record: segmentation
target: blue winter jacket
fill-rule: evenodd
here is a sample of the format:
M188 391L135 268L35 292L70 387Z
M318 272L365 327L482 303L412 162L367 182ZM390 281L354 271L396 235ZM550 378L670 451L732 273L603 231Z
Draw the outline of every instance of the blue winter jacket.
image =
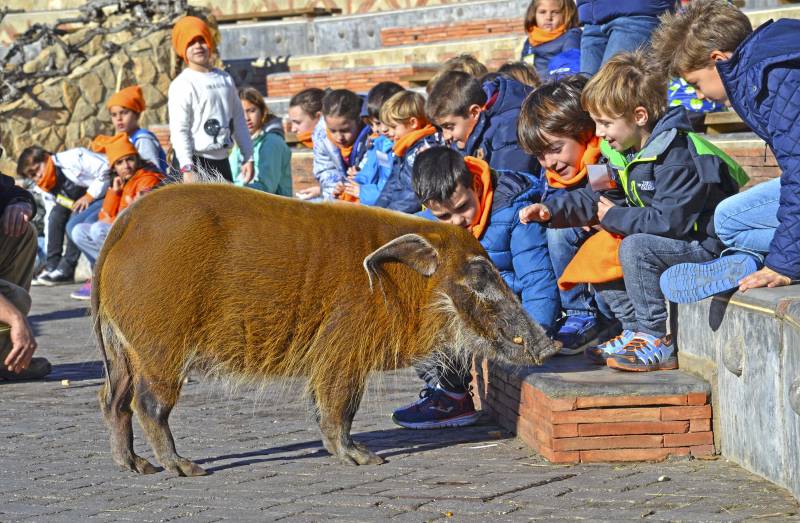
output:
M385 136L380 136L371 141L360 169L354 180L359 184L359 202L364 205L374 205L391 174L394 157L392 150L393 142Z
M484 83L483 87L489 101L496 95L493 103L481 113L478 121L468 139L464 149L459 149L456 144L452 146L464 156L472 156L482 159L488 163L492 169L539 173L540 166L536 158L525 153L519 146L517 139L517 122L521 105L532 88L511 78L499 77L491 81Z
M577 0L578 15L581 24L603 24L615 18L633 16L652 16L657 17L666 11L673 10L675 5L675 0Z
M417 155L422 151L428 148L442 145L439 133L435 133L419 140L407 150L404 155L395 157L391 174L376 201L375 206L407 213L416 213L421 209L421 205L412 185L413 166Z
M529 63L533 65L542 81L546 81L549 77L550 63L554 57L570 49L580 49L580 41L582 32L580 28L573 28L568 30L561 36L551 41L535 46L526 38L521 54L521 60Z
M539 202L542 191L541 182L531 175L512 171L498 172L490 217L480 242L508 286L519 297L526 312L548 332L553 330L560 308L560 300L556 280L547 248L546 229L539 223L522 224L519 220L519 210L528 205ZM419 215L435 220L435 216L427 210Z
M728 61L718 61L716 64L732 106L750 128L770 146L782 171L778 218L779 223L765 261L766 266L792 279L800 279L800 47L797 42L800 31L800 20L781 19L776 22L767 21L742 42Z

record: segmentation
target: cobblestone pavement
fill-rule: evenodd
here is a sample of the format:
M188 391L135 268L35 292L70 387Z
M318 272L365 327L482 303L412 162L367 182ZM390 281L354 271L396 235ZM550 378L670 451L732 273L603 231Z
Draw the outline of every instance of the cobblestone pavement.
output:
M164 472L142 477L116 468L111 461L106 431L95 400L102 369L84 304L66 298L74 286L33 290L34 306L31 319L38 336L40 352L54 363L54 371L48 382L0 383L0 410L6 418L0 429L0 521L81 521L89 518L107 521L352 521L521 521L541 519L607 521L634 520L663 521L730 521L749 520L800 521L800 506L787 492L722 459L647 464L552 466L488 420L474 427L439 431L409 431L394 426L389 418L392 408L414 399L420 384L409 369L376 376L354 424L354 435L389 461L381 466L353 467L337 463L323 450L307 406L290 383L271 381L261 388L189 382L171 419L179 452L201 463L212 475L198 478L175 478ZM152 455L135 426L137 452L152 460Z

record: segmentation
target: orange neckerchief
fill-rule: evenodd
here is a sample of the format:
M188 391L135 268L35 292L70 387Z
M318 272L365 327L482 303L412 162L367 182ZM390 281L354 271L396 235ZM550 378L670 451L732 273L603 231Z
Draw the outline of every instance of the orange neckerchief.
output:
M550 187L561 189L568 188L576 185L583 181L587 174L587 165L593 164L597 162L601 155L600 148L600 139L594 135L587 145L584 153L579 161L577 166L578 172L574 177L568 180L564 180L555 172L547 169L545 173L547 182Z
M467 156L464 159L466 165L472 174L472 189L478 197L479 201L479 208L469 228L470 232L478 239L480 239L485 230L491 213L494 191L491 172L488 163L478 158Z
M410 147L423 138L436 133L436 128L429 124L422 128L411 132L396 141L393 147L393 151L396 157L402 156L407 152Z
M349 159L353 149L354 144L347 146L341 146L334 140L333 136L330 132L326 126L326 133L327 137L331 143L339 149L341 155L345 165L349 167Z
M588 238L582 245L564 270L558 281L558 287L562 290L568 290L572 288L578 283L602 283L614 281L623 278L623 273L619 258L619 247L623 237L605 230L601 230Z
M41 178L36 184L39 187L44 191L49 193L55 188L57 184L56 167L52 156L51 154L45 164L43 176Z
M297 139L299 143L306 147L311 149L313 148L312 131L305 131L296 134Z
M566 26L563 24L550 32L537 26L533 26L529 33L528 40L530 44L534 47L551 41L556 39L563 35L566 31Z

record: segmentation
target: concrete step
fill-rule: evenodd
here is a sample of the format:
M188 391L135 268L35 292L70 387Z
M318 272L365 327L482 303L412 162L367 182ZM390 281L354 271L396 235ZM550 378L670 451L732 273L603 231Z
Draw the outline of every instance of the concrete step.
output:
M718 296L698 303L679 306L676 314L680 368L711 382L716 446L725 457L758 474L790 490L796 498L800 495L800 285L769 289L756 289L730 296Z
M675 456L707 456L715 453L711 421L712 411L709 401L710 385L705 381L679 370L648 373L627 373L592 365L582 356L555 356L541 367L513 368L485 360L473 369L473 391L480 408L488 413L502 426L511 431L552 463L570 463L630 461L658 461Z

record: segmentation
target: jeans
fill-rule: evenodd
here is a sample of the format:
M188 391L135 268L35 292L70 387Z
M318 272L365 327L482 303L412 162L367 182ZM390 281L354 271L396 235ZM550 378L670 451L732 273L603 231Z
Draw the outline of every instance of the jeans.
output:
M615 18L601 25L591 24L584 24L580 48L580 72L592 75L596 73L604 63L617 53L627 51L633 51L649 40L651 34L659 22L657 17L651 16L631 16Z
M467 354L456 356L444 353L437 353L414 365L419 377L423 379L430 388L442 388L450 392L462 393L467 391L471 380L471 357Z
M644 333L657 337L666 336L667 314L667 303L660 289L659 280L662 273L670 266L685 262L703 263L715 258L714 254L704 249L698 242L673 239L647 234L634 234L623 239L619 249L619 256L624 276L623 281L618 280L614 282L594 285L622 325L623 329Z
M104 199L94 200L86 209L78 213L73 213L69 219L66 226L66 231L69 238L73 238L73 230L75 226L81 223L95 223L99 218L99 214L102 208Z
M93 267L104 242L112 225L108 223L100 221L92 223L82 223L77 225L73 230L73 240L89 261Z
M62 252L65 235L65 231L67 223L72 213L71 209L57 203L52 209L49 214L47 225L46 269L50 271L58 269L67 276L73 275L76 266L81 253L79 249L71 239L67 236L67 245L62 257Z
M780 178L772 180L759 184L743 192L728 198L719 203L714 214L715 231L727 248L751 253L763 263L764 256L768 251L778 224L777 213L779 205L780 189Z
M591 234L579 227L562 229L546 228L548 250L556 278L560 278L566 267L575 255L583 243ZM597 309L590 290L588 284L577 284L572 289L565 291L559 289L560 297L563 311L568 315L597 315Z

